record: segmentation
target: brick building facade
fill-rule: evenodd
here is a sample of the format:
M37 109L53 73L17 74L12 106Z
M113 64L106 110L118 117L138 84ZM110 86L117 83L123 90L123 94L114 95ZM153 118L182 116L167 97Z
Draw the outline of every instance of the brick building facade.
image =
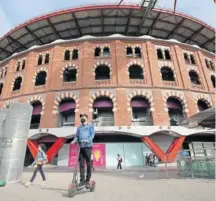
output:
M128 153L124 160L126 166L143 164L143 153L152 152L161 160L174 161L183 143L192 141L187 137L198 133L209 140L209 136L205 135L203 129L193 130L181 126L181 121L201 111L215 106L215 58L214 29L204 23L185 15L174 13L177 21L173 21L173 11L152 9L146 19L142 7L135 5L104 5L70 9L56 12L33 19L17 27L0 39L0 108L5 108L14 102L28 103L34 106L28 144L29 152L35 157L35 151L39 142L47 143L49 149L47 154L50 162L62 149L61 157L69 150L69 144L76 132L76 128L80 123L79 116L82 112L88 114L90 122L94 123L96 134L95 143L107 143L108 166L115 163L115 152ZM130 161L133 153L140 159L136 161ZM168 152L176 153L167 157ZM127 148L118 149L122 146Z
M211 107L215 106L214 95L214 88L210 77L214 75L214 69L207 68L205 59L215 61L214 55L206 51L184 44L180 45L173 42L153 40L138 40L134 41L129 38L115 39L111 39L107 38L107 41L103 41L98 38L92 42L87 40L82 42L57 44L30 50L1 63L1 69L7 68L7 74L0 81L3 85L0 102L1 107L7 107L10 102L31 102L39 100L43 105L40 128L52 128L56 127L57 108L60 100L66 97L72 97L76 102L76 125L79 125L79 114L82 112L88 113L92 122L92 104L95 99L100 96L107 96L111 98L114 104L113 110L114 114L115 126L132 126L130 101L133 97L138 95L147 98L150 103L154 125L158 126L163 125L169 125L169 119L167 111L166 102L167 98L172 96L176 97L182 102L184 110L188 117L198 112L197 105L197 101L201 99L207 102ZM106 80L95 80L94 74L96 68L101 65L107 65L110 69L110 79ZM144 79L129 79L129 73L128 68L132 65L138 65L143 68L144 75ZM62 76L65 68L72 66L77 69L77 77L76 81L70 82L64 82ZM174 73L175 81L163 81L160 70L163 67L170 67ZM170 49L171 60L161 59L157 59L157 47L166 48ZM64 61L64 54L66 49L78 49L78 59L74 60ZM46 83L43 85L35 86L35 81L37 74L41 71L47 71ZM94 56L95 48L106 46L110 48L110 56ZM140 47L141 51L141 57L129 56L126 53L126 47ZM198 72L201 84L197 85L192 83L188 73L191 70ZM196 64L189 64L185 63L184 54L187 51L194 55ZM48 64L44 64L38 65L38 58L40 54L44 55L48 52L50 60ZM15 79L20 76L23 78L20 90L12 90ZM25 60L25 69L16 72L18 62Z

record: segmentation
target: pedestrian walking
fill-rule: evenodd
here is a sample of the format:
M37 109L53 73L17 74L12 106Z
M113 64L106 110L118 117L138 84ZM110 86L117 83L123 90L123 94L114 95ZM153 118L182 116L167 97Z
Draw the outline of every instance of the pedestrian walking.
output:
M122 164L123 160L121 156L119 155L121 154L117 154L117 171L118 169L122 170Z
M45 153L46 149L45 145L44 144L40 144L38 147L38 151L36 159L32 165L33 166L37 165L36 166L36 169L35 169L31 178L30 181L25 184L26 187L29 187L34 181L38 172L39 171L43 180L43 181L41 185L41 187L45 186L46 177L45 176L43 169L43 165L47 163L48 161L47 162L47 157Z

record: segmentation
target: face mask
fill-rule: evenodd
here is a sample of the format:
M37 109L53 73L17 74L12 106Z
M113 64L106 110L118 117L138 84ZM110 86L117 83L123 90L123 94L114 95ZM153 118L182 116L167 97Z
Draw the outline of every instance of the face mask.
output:
M81 123L85 123L86 120L83 118L81 119Z

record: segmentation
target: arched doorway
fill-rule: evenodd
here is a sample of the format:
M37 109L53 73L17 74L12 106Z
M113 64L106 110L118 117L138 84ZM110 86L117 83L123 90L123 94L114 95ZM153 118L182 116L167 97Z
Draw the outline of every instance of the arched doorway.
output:
M93 104L93 116L94 124L97 126L114 126L114 115L112 109L113 111L113 104L112 100L108 97L103 96L105 97L100 97L95 100Z
M150 105L149 101L145 98L141 96L136 96L131 99L131 103L130 103L132 111L132 119L133 125L138 126L148 126L153 125L153 121L152 116L150 109Z
M199 101L198 99L197 106L200 112L205 110L210 108L209 107L208 105L204 100L200 99Z
M32 116L31 121L30 128L33 129L38 129L40 126L41 113L42 109L42 103L39 101L35 101L31 103L31 104L33 108Z
M57 127L61 127L74 126L75 124L75 114L76 104L74 100L70 98L65 98L67 99L63 99L60 103L59 106L59 116L57 124Z
M172 126L178 126L184 119L184 115L182 103L176 98L174 97L169 97L167 100L168 116L169 114L170 124Z

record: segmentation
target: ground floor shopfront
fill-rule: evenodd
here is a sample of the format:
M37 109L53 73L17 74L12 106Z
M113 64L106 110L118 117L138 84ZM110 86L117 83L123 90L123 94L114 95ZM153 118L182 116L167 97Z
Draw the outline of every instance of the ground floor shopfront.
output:
M174 162L180 156L179 152L183 149L194 149L190 153L191 156L211 155L214 148L215 136L204 133L195 134L193 135L183 136L172 133L163 131L157 132L147 136L142 136L138 133L131 135L121 130L121 132L110 132L106 129L98 132L96 127L96 135L94 141L93 153L94 163L95 166L105 168L116 167L117 163L117 154L121 155L123 159L123 167L138 167L146 165L146 154L152 153L156 155L159 161L163 161L168 160L168 162ZM25 165L29 165L32 163L37 152L37 145L40 143L45 143L47 150L47 155L50 163L60 166L66 166L73 167L77 158L77 150L76 146L69 143L73 140L73 135L60 136L67 130L62 129L52 133L55 134L45 133L35 134L36 130L32 133L28 141L28 146L25 161ZM142 127L143 132L149 130Z

